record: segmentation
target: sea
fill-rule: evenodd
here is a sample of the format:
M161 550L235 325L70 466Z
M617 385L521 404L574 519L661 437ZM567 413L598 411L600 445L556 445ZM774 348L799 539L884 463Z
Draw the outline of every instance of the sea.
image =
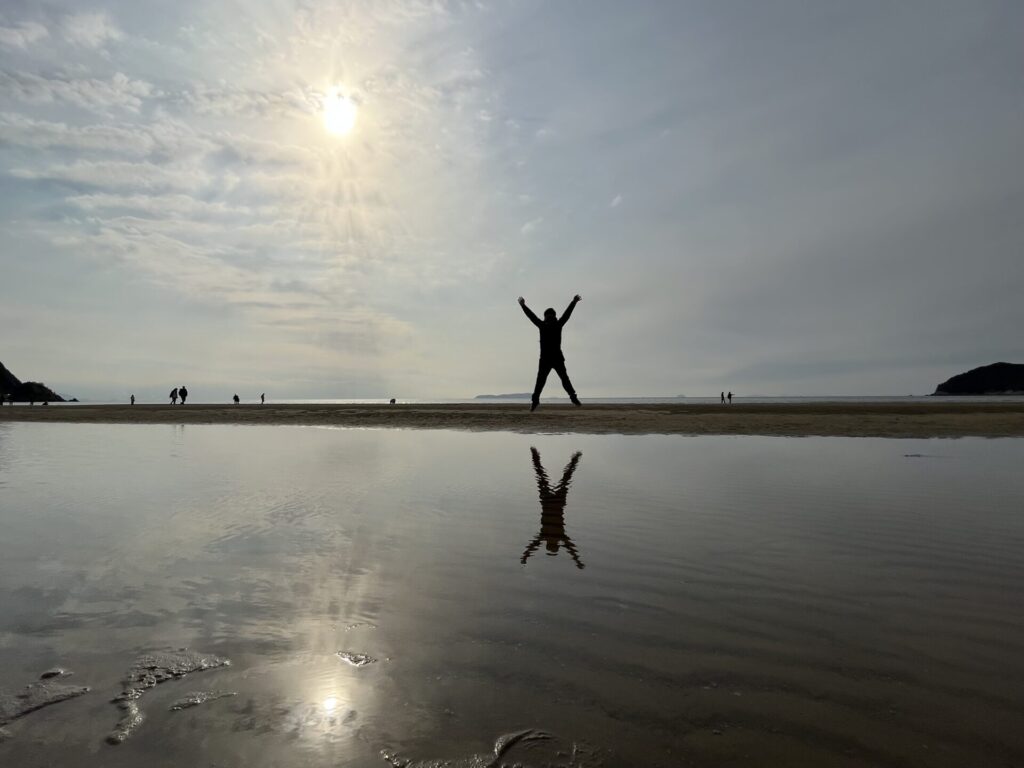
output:
M455 767L904 766L1007 766L1024 764L1024 472L1024 440L544 435L486 432L209 425L121 425L0 422L0 766L25 766Z

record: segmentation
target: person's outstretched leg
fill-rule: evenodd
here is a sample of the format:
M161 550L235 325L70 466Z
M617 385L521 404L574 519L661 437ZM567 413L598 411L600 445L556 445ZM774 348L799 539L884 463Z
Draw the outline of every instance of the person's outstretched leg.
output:
M544 387L552 365L544 360L539 361L538 372L535 387L532 397L531 404L531 412L538 407L540 395Z
M564 361L560 362L552 366L558 375L565 390L569 395L571 401L575 406L580 406L581 404L566 371Z

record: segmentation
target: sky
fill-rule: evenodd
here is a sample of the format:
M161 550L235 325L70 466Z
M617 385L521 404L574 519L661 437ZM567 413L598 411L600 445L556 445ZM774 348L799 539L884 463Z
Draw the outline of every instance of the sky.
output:
M926 394L950 375L997 360L1024 362L1024 9L1020 2L712 0L705 2L192 1L32 2L4 0L0 19L0 359L13 373L85 399L158 398L183 383L197 402L242 397L461 397L532 389L538 336L515 303L521 294L537 313L584 296L562 336L568 370L581 396L676 395ZM352 130L336 133L338 103Z

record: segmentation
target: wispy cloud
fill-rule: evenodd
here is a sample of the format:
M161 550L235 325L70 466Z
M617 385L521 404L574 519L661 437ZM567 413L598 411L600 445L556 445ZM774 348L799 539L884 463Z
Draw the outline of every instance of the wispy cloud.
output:
M544 219L543 217L538 217L526 222L519 228L522 235L530 235L543 223Z
M98 48L110 41L119 40L123 35L106 13L98 12L70 14L61 20L61 28L64 38L73 44L88 48Z
M44 75L28 72L18 72L0 71L0 95L7 101L18 101L35 105L58 104L63 103L94 112L106 112L114 108L137 112L145 99L155 94L155 88L149 83L118 72L106 79L73 76L68 74Z
M39 22L31 21L24 21L9 25L0 25L0 46L24 49L35 43L48 37L49 33L48 29Z

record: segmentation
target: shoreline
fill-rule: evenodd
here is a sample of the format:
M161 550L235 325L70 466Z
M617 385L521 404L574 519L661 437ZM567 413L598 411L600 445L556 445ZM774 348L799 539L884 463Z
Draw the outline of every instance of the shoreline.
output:
M949 437L1024 437L1024 403L855 403L823 402L793 404L598 404L575 408L569 405L545 404L531 414L527 404L447 404L385 405L369 404L165 405L117 405L5 406L0 409L0 423L216 424L322 426L366 428L444 429L530 433L818 436L918 438Z

